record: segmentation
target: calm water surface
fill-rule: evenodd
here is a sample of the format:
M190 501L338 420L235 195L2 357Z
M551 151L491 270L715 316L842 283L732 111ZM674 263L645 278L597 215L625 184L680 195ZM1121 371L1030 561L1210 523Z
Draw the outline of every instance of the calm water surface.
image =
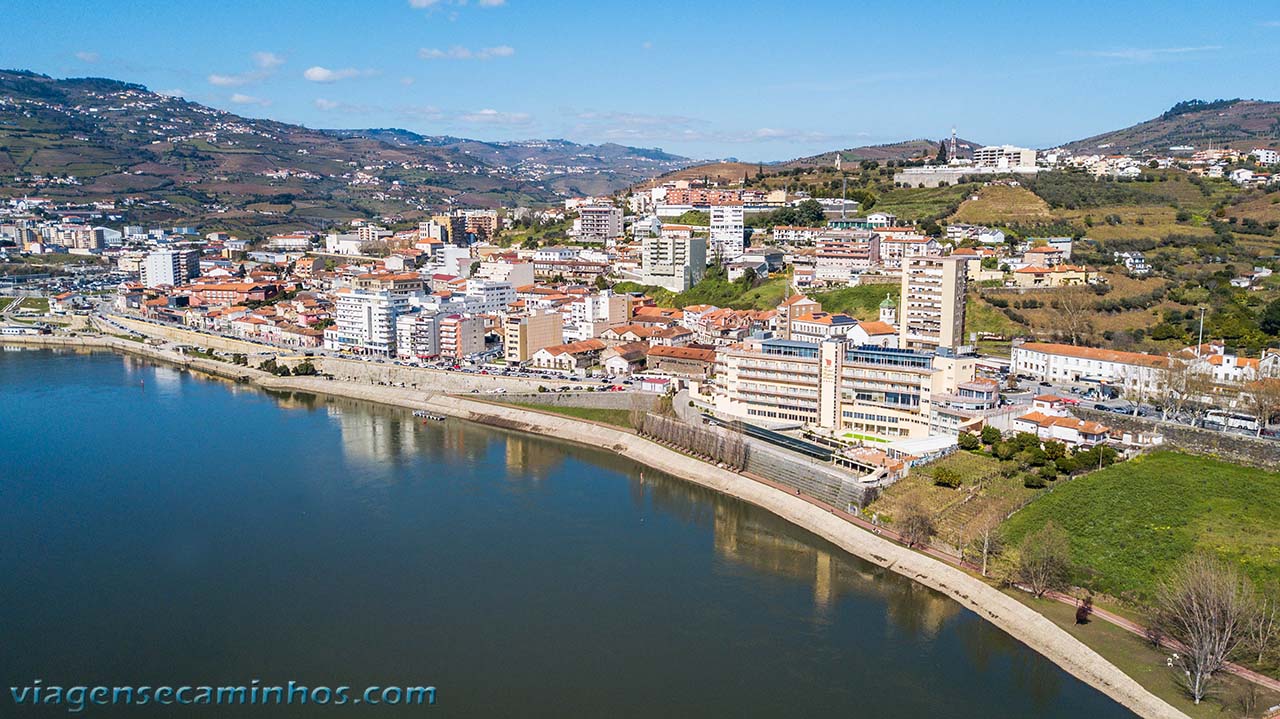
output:
M944 597L858 560L760 510L658 474L608 453L452 422L422 424L405 412L341 400L267 394L114 355L0 351L0 684L184 685L274 684L435 685L438 705L410 712L382 707L155 711L88 708L83 716L634 716L1049 717L1103 719L1133 715ZM14 711L7 695L0 716L36 715Z

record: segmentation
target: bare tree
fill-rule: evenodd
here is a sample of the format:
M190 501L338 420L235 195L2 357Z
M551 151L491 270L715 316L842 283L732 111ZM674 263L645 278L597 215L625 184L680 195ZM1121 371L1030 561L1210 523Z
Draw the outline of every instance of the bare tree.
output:
M1268 653L1276 651L1277 639L1280 639L1280 587L1272 585L1257 598L1248 622L1243 644L1253 657L1258 665L1262 664Z
M1069 335L1071 344L1076 345L1094 333L1093 319L1094 315L1095 294L1085 285L1074 285L1055 290L1051 305L1060 311L1056 316L1058 327Z
M1172 660L1186 691L1197 705L1209 693L1214 676L1225 664L1244 639L1254 599L1252 587L1247 578L1235 567L1209 554L1197 553L1188 558L1159 588L1157 595L1157 619L1166 634L1180 644Z
M911 504L904 507L901 519L896 522L897 527L900 534L909 547L926 545L936 533L936 528L932 517L921 507L915 504Z
M970 543L970 551L980 558L981 573L984 577L988 575L989 560L1003 551L1003 539L999 532L1000 523L997 518L988 517L974 528L975 536Z
M1240 397L1244 405L1254 417L1258 423L1258 436L1268 425L1272 417L1280 412L1280 379L1260 379L1246 384Z
M1020 545L1019 562L1017 570L1019 580L1026 584L1036 598L1043 597L1049 590L1061 590L1068 586L1071 568L1069 538L1066 532L1054 522L1050 521L1039 530L1026 536Z
M1163 409L1163 418L1168 419L1170 415L1178 415L1192 408L1196 403L1203 402L1211 389L1211 383L1207 375L1191 360L1170 357L1168 365L1161 373L1164 386Z

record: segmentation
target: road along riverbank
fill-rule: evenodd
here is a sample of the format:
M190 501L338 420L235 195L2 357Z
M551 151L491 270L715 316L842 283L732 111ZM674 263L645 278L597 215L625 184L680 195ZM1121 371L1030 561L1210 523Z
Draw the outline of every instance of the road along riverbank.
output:
M347 382L319 377L278 377L262 371L153 348L134 342L111 337L5 337L0 343L39 347L119 351L255 385L267 390L329 395L433 413L606 449L663 472L756 505L827 540L862 559L912 579L953 599L1140 716L1156 719L1186 718L1184 714L1152 694L1107 660L1038 613L982 581L940 561L908 549L858 527L822 507L757 480L703 462L622 429L520 407L495 404L444 393Z

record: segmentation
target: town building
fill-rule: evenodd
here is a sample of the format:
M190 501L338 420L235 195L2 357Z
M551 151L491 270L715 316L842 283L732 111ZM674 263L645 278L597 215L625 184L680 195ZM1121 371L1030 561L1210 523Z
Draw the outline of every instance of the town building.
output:
M172 286L183 284L199 275L199 263L200 253L196 250L161 250L148 253L140 266L141 283L147 287Z
M964 260L952 257L915 256L904 259L902 274L898 321L899 333L899 347L906 349L918 349L929 350L941 348L956 349L962 344L964 327L966 294L966 264Z
M743 254L745 247L745 225L743 204L739 203L724 203L710 205L710 233L708 250L716 263L724 263L733 261Z
M530 361L534 354L543 348L564 344L564 329L563 316L557 312L534 313L522 315L509 315L504 322L504 356L508 365L519 365Z
M663 235L649 236L642 239L640 284L653 285L676 292L686 291L704 278L707 262L707 242L706 238L689 236L682 237Z
M578 208L579 217L575 222L577 239L586 242L605 243L623 236L623 209L607 204L583 205Z
M390 290L363 290L352 288L343 288L334 293L334 325L325 329L324 342L325 349L384 356L389 356L396 353L396 317L407 303L397 299Z

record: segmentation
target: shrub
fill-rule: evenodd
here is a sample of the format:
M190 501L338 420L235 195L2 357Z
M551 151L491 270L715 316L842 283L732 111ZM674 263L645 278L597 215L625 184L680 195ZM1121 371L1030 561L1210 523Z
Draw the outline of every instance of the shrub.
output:
M968 432L961 432L958 437L958 445L961 449L971 451L980 449L982 446L982 440L977 436Z
M961 483L961 478L958 472L949 467L939 467L934 471L932 476L935 485L950 488L958 488Z

